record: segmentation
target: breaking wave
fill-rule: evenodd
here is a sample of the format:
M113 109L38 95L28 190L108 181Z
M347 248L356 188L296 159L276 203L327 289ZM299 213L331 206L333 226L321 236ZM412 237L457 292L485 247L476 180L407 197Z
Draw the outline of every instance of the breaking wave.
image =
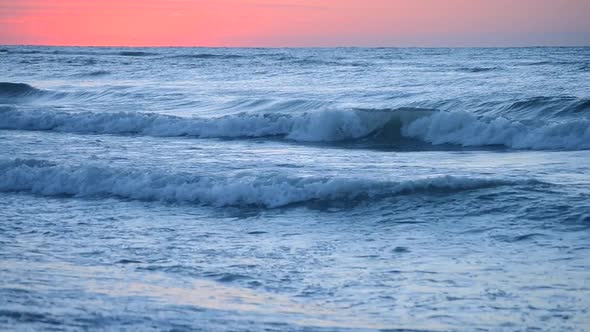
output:
M463 146L482 146L499 145L516 149L562 149L573 150L590 149L590 120L574 120L563 122L549 123L545 122L527 123L516 121L511 121L502 117L483 117L464 112L439 112L425 118L419 119L402 128L402 136L410 137L434 144L455 144Z
M318 202L370 200L416 193L448 193L510 185L538 184L535 180L525 180L519 181L495 178L479 178L448 176L442 176L396 181L382 181L363 179L316 177L296 177L278 173L264 175L243 173L229 177L214 177L202 176L186 173L174 173L151 170L121 169L98 165L83 165L78 167L58 165L42 160L27 160L18 159L0 161L0 192L24 192L47 196L104 197L115 197L135 200L180 203L189 203L216 206L256 206L272 208L296 204Z
M401 127L420 117L430 115L432 111L421 109L373 110L340 111L328 110L295 114L275 113L266 113L260 114L242 113L212 118L189 118L149 113L118 112L114 113L99 113L83 112L79 113L44 111L26 111L7 108L0 111L0 129L25 130L46 130L62 132L108 134L135 134L166 137L187 136L203 138L229 138L281 136L286 139L303 142L333 142L360 139L372 134L381 136L386 129L399 133Z
M467 147L496 146L518 149L565 149L569 150L590 149L590 120L580 119L551 122L547 121L525 122L510 120L503 117L478 116L468 112L446 112L413 108L404 108L392 110L328 110L300 113L242 113L212 118L189 118L149 113L94 113L88 112L76 113L49 111L27 111L8 108L0 110L0 129L23 130L45 130L62 132L104 134L129 134L166 137L187 136L201 138L247 138L274 137L299 142L362 142L367 144L398 145L401 140L409 138L436 145L451 144Z

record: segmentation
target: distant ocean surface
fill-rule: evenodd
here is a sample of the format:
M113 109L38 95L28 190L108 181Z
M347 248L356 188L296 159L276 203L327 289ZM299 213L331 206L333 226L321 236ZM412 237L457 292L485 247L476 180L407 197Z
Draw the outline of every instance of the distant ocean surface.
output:
M588 331L590 324L590 48L437 49L357 48L296 49L35 47L2 46L0 52L0 330L337 331Z

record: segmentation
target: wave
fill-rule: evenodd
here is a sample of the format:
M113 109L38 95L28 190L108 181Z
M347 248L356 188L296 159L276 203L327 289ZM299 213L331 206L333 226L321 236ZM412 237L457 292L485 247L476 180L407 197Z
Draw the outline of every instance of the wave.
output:
M333 61L314 58L304 58L302 59L292 59L288 61L292 64L293 64L305 66L311 66L315 65L326 66L337 66L345 64L337 61Z
M136 57L148 57L161 55L161 58L165 58L208 59L228 59L251 58L251 56L240 55L227 53L228 54L208 53L182 53L178 54L177 52L170 54L139 50L130 49L126 50L116 50L107 48L103 49L104 48L64 49L56 49L51 48L47 49L30 50L22 49L0 49L0 52L12 54L19 54L26 55L33 54L62 55L66 56L70 55L75 56L113 56ZM257 53L255 56L259 56Z
M245 56L234 54L222 54L204 53L200 53L198 54L182 54L170 56L169 56L165 58L180 59L233 59L250 58Z
M136 57L139 56L150 56L157 55L157 53L140 51L120 51L122 52L118 52L117 55L126 56Z
M11 49L4 49L4 52L10 54L19 54L23 55L36 54L42 54L43 52L39 50L35 50Z
M449 193L511 185L528 185L541 183L534 180L514 180L491 178L444 176L395 181L382 181L363 179L317 177L296 177L278 173L264 175L244 173L230 177L220 178L202 176L186 173L174 173L152 170L143 170L121 169L99 165L82 165L77 167L58 165L42 160L27 160L18 159L0 161L0 192L24 192L47 196L104 197L114 197L145 201L158 201L176 203L190 203L215 206L255 206L271 208L306 203L373 200L400 195L423 193Z
M18 98L39 96L45 94L45 91L36 88L30 85L23 83L0 82L0 98Z
M462 67L464 68L460 68L459 71L466 72L475 73L486 72L500 70L502 69L499 67Z
M428 117L417 120L402 128L402 135L434 144L457 144L463 146L485 146L498 145L518 149L558 149L575 150L590 149L590 120L577 120L553 123L539 122L535 124L527 124L517 121L513 121L500 117L483 117L465 112L439 112Z
M557 66L567 66L578 65L586 63L588 63L584 60L545 60L541 61L537 61L527 62L520 63L520 65L529 66L542 66L546 65Z
M482 115L491 116L498 116L521 120L536 120L541 119L550 120L579 119L581 115L589 119L590 113L590 99L571 96L539 96L501 103L484 103L481 105Z
M299 142L353 142L362 143L366 146L397 146L409 138L435 145L450 144L467 147L501 146L517 149L560 149L573 150L590 149L590 120L574 119L569 121L547 122L543 121L529 122L514 121L501 117L480 116L465 112L446 112L413 108L374 110L326 110L291 114L281 113L242 113L213 118L188 118L150 113L77 113L46 111L27 111L7 108L0 110L0 129L19 130L46 130L62 132L102 134L129 134L168 137L187 136L201 138L249 138L274 137Z
M97 70L95 71L88 72L84 73L82 73L75 75L78 77L98 77L110 75L111 73L110 71L102 70Z
M14 103L27 102L42 99L58 99L66 97L68 94L64 92L52 91L39 89L27 84L23 83L4 82L0 82L0 103Z
M385 136L385 129L400 133L400 127L420 117L429 115L433 111L424 109L364 110L345 111L341 110L327 110L294 114L278 113L242 113L213 118L188 118L152 113L133 113L129 112L103 113L82 112L78 113L31 110L24 111L12 108L0 109L0 129L23 130L46 130L62 132L108 134L134 134L171 137L180 136L189 136L201 138L228 138L280 136L290 140L302 142L333 142L359 139L374 134L379 137Z
M105 55L116 56L128 56L132 57L141 56L151 56L158 55L159 53L134 50L129 50L119 51L106 48L97 47L79 48L74 47L70 48L57 49L53 47L42 49L21 49L17 48L7 49L3 49L3 52L10 54L25 55L41 54L52 55L66 55L83 56L101 56Z
M199 53L197 54L179 54L162 57L168 59L177 59L200 60L219 60L258 59L266 61L276 61L280 63L286 63L294 65L311 66L319 65L320 66L353 66L357 67L362 66L367 66L370 64L365 62L351 61L345 62L325 60L316 58L298 58L291 56L286 56L279 54L261 54L259 53L250 55L228 54L204 53Z
M558 67L566 67L563 69L569 68L569 70L587 71L590 67L590 62L584 59L585 60L579 59L581 60L551 60L537 61L517 63L517 65L524 66L541 66L541 67L545 66L548 68L553 66Z

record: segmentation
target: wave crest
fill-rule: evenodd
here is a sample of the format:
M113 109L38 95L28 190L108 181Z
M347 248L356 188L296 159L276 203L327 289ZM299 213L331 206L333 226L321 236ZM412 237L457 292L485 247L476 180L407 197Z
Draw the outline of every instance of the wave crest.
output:
M497 145L517 149L566 149L571 150L590 149L590 120L579 119L556 122L528 122L514 121L501 117L478 116L468 112L446 112L423 109L405 108L390 110L327 110L292 114L278 113L242 113L213 118L188 118L150 113L77 113L42 111L25 111L7 108L0 111L0 129L27 130L47 130L78 133L117 134L131 134L168 137L187 136L202 138L244 138L275 137L300 142L361 142L369 146L397 146L409 138L436 145L449 144L470 147Z
M0 82L0 98L17 98L38 96L43 95L45 92L32 86L24 83Z
M407 137L411 137L434 144L457 144L463 146L483 146L498 145L518 149L590 149L590 120L578 120L554 123L538 122L534 124L527 124L517 121L513 121L500 117L479 117L467 112L438 112L429 117L419 119L402 128L402 134Z
M56 165L42 160L24 160L18 159L0 161L0 192L25 192L48 196L103 197L117 197L136 200L184 203L192 203L215 206L256 206L272 208L290 205L318 202L370 200L414 193L456 192L508 185L539 183L532 180L517 181L504 179L445 176L396 181L382 181L362 179L315 177L296 177L278 173L264 175L244 173L230 177L216 178L184 173L173 173L150 170L146 171L121 169L98 165L84 165L76 167Z
M354 111L328 110L295 114L275 113L252 114L242 113L213 118L188 118L150 113L132 113L128 112L102 113L83 112L78 113L43 111L24 111L13 109L0 110L0 129L33 130L48 130L66 132L112 134L138 134L156 136L190 136L202 138L225 138L281 136L290 140L306 142L332 142L362 138L378 131L388 125L397 124L397 129L419 117L431 114L431 110L411 109L383 110L358 110Z

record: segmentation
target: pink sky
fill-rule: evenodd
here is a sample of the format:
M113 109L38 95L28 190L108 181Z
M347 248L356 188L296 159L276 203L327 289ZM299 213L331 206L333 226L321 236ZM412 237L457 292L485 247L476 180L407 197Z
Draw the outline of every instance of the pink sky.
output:
M163 46L435 46L519 46L542 45L590 45L590 0L142 0L0 0L0 44Z

